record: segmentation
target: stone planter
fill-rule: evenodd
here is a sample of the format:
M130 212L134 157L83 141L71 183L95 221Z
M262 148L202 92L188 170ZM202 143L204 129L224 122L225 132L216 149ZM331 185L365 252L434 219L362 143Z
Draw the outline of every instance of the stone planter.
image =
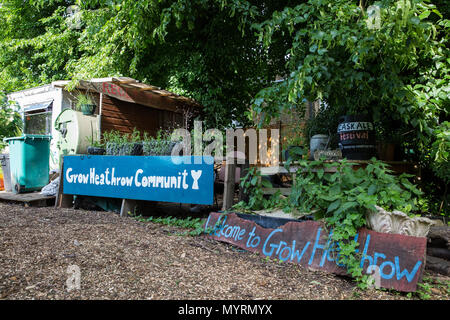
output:
M400 211L389 212L380 207L376 206L377 211L368 211L366 215L366 221L368 228L378 232L407 235L419 237L426 237L429 231L431 226L435 224L434 220L422 217L418 217L412 218Z

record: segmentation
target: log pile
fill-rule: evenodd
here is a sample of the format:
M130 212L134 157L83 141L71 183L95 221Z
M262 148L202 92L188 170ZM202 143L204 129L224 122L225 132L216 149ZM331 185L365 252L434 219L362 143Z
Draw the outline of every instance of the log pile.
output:
M448 276L450 276L450 226L432 226L428 234L426 269Z

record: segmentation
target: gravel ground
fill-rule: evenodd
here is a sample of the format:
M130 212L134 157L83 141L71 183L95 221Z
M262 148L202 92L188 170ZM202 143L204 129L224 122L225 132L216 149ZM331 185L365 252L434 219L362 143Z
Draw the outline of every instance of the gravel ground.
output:
M122 218L115 214L106 212L47 208L26 208L20 205L0 203L0 299L206 299L210 300L221 299L332 299L374 299L378 300L409 299L406 294L377 290L358 291L350 280L327 273L312 270L293 264L268 261L258 255L246 252L229 245L200 237L180 236L183 229L136 221L130 218ZM427 272L426 276L430 283L442 283L446 285L433 285L428 291L432 299L448 300L448 278ZM68 268L74 265L80 269L80 289L67 290Z

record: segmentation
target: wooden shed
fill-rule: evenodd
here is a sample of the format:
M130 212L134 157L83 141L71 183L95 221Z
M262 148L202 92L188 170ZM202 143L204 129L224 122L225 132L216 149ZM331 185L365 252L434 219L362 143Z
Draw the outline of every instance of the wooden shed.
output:
M191 99L162 89L154 86L142 83L134 79L125 77L111 77L86 80L80 80L75 89L67 91L72 109L75 105L77 93L89 93L96 101L97 107L93 114L98 114L100 133L116 130L125 134L131 133L135 127L141 132L147 132L151 135L155 135L159 129L170 129L180 127L189 128L193 118L201 113L202 109L201 105ZM52 86L67 89L70 81L55 81Z

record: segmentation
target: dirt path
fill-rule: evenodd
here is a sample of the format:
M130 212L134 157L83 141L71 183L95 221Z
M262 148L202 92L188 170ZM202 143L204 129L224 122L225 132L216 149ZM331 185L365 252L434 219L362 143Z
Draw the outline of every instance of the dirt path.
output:
M359 291L351 281L327 273L309 270L297 265L268 261L257 255L242 251L231 246L202 238L178 235L182 229L155 224L138 222L130 218L121 218L112 213L67 209L39 208L25 208L19 205L0 203L0 299L334 299L408 299L405 294L377 290ZM76 265L80 271L80 290L67 291L68 266ZM449 299L447 289L443 287L430 292L432 299ZM435 275L427 275L441 281L449 280Z

